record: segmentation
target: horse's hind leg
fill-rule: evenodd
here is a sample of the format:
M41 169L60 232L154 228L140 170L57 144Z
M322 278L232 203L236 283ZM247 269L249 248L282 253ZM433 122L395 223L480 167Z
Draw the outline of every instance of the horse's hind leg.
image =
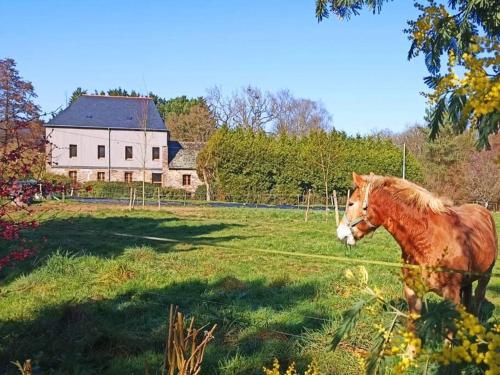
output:
M474 312L477 317L479 317L480 309L481 309L481 305L485 298L486 289L489 282L491 275L489 270L488 272L479 278L477 286L475 290L474 297L474 301L475 305L474 308Z
M461 287L460 291L461 295L461 302L463 306L465 306L466 310L471 313L473 312L473 308L472 289L472 284L469 284L462 287Z

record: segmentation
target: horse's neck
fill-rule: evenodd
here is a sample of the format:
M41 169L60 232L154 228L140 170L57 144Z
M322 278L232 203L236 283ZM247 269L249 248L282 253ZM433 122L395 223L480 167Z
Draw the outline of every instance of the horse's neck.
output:
M382 226L393 236L400 246L402 250L404 259L413 263L415 262L419 263L426 258L426 254L430 247L430 243L428 239L426 220L423 213L416 210L403 202L396 200L387 191L380 191L376 196L377 202L374 202L378 208L378 215Z

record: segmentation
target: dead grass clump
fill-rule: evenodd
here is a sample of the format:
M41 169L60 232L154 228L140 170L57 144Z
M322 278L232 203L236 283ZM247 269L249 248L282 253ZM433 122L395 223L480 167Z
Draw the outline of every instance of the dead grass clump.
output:
M292 283L292 281L288 275L281 275L275 278L270 281L269 286L271 288L282 288Z
M148 247L141 247L139 248L127 249L124 254L126 258L132 261L145 262L151 261L156 259L157 255L155 251L152 248Z
M204 327L198 329L194 328L194 318L191 318L188 326L185 321L184 315L171 305L170 307L169 320L166 341L164 365L162 371L162 375L172 375L197 375L201 374L201 367L207 345L214 338L213 334L216 328L216 324L209 330L204 330Z
M133 278L135 274L127 265L118 263L113 263L110 267L101 273L97 281L100 284L108 285L115 284L121 284Z
M246 288L247 284L243 281L242 281L235 277L231 276L227 276L222 279L217 285L217 289L219 289L225 293L242 290Z
M272 331L265 330L258 332L257 337L261 340L265 341L273 339L276 340L282 341L286 341L290 338L289 337L283 333L275 331Z

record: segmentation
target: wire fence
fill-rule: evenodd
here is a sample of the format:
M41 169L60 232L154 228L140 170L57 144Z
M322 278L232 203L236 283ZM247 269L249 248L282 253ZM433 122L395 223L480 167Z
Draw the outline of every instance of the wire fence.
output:
M90 201L115 201L119 203L128 203L133 206L141 205L144 198L145 204L152 205L184 204L192 204L201 205L221 203L231 205L263 206L304 209L315 209L332 210L334 206L334 198L332 194L317 193L311 190L306 193L296 194L255 193L241 194L218 194L210 202L206 200L205 193L194 192L194 193L182 190L146 185L143 191L143 186L112 185L104 189L100 188L68 188L58 195L56 199L80 199ZM345 207L347 197L341 195L337 199L339 208L342 212Z
M344 192L325 195L324 192L316 192L312 190L299 194L258 193L236 194L217 194L211 201L207 201L205 191L189 192L182 189L163 187L152 184L146 184L143 191L142 184L112 184L105 185L75 188L68 187L54 197L58 199L78 199L92 203L111 203L128 204L132 206L142 205L143 201L146 206L156 205L160 207L167 205L206 205L266 207L324 210L328 211L333 210L335 206L334 199L336 198L340 213L344 211L348 197ZM498 202L471 201L465 203L472 203L480 205L494 212L498 212L499 207Z

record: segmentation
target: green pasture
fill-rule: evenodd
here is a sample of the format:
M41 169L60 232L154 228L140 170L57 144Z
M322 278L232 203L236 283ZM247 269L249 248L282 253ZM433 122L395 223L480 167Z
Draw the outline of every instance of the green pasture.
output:
M32 359L35 374L143 374L146 366L151 374L160 373L169 305L176 304L186 315L195 317L197 326L217 323L216 338L209 346L203 368L203 374L261 374L263 365L270 366L275 356L284 364L295 361L302 370L313 359L317 359L323 371L330 374L359 374L358 355L368 350L375 332L374 323L384 319L380 312L366 313L353 335L335 353L330 350L329 343L344 310L361 297L345 280L344 271L356 265L325 259L277 255L255 251L263 249L395 262L399 260L400 251L394 240L382 229L353 248L347 248L335 240L333 215L325 221L325 212L309 212L309 222L304 222L304 211L243 208L181 207L129 211L124 208L57 203L40 205L36 211L42 225L29 236L38 243L39 253L34 259L4 273L0 288L0 373L14 374L18 373L10 361ZM367 264L371 285L380 289L386 297L404 306L399 269ZM489 302L484 306L492 320L500 315L494 308L500 301L500 279L492 279L487 295ZM498 229L500 222L500 215L496 215Z

